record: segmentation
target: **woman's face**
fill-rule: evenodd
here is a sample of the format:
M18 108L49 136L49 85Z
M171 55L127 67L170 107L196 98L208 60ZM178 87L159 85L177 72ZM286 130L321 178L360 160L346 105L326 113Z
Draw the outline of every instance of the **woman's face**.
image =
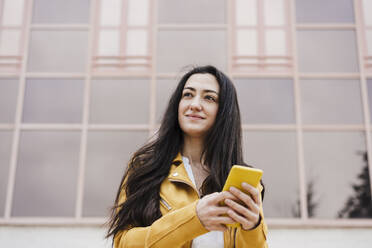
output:
M203 138L207 133L209 129L213 126L218 111L219 103L219 85L216 79L212 74L204 73L198 73L190 76L186 82L182 93L182 97L179 103L178 112L178 120L181 128L185 135L192 137L199 137Z

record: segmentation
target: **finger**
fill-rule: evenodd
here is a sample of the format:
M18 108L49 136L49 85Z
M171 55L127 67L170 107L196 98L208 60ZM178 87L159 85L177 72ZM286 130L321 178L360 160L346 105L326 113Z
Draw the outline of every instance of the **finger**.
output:
M247 194L234 187L230 187L230 192L240 199L243 203L253 211L258 213L259 212L259 208L257 204L255 204L255 203L249 194Z
M227 215L225 216L221 216L213 218L213 221L217 222L215 223L226 224L231 224L236 223L236 221L232 219L232 218Z
M227 211L231 208L224 206L219 206L214 208L210 211L211 215L216 215L216 216L218 215L227 214Z
M245 182L243 182L242 185L243 189L245 189L252 197L255 202L260 205L260 199L259 195L260 193L258 189L249 184Z
M227 205L237 213L242 216L246 217L246 218L255 222L258 220L259 210L258 208L256 212L250 210L247 208L231 200L227 199L225 201Z
M247 219L246 219L238 214L232 210L230 210L229 209L228 214L231 218L237 222L239 222L245 230L247 230L253 227L255 222L251 221Z
M225 197L223 193L221 192L216 192L212 194L211 195L210 199L208 199L208 201L209 203L214 205L219 203L219 202L223 201Z
M223 198L227 199L230 199L235 201L239 201L239 199L229 191L225 191L223 192L225 197Z

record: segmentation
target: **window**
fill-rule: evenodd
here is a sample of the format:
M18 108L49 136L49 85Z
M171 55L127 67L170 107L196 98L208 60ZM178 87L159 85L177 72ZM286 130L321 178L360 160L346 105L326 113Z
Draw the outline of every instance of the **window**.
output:
M109 209L112 205L122 177L126 168L126 162L129 161L131 154L143 144L146 142L149 133L145 131L91 131L88 133L87 154L85 176L84 196L83 203L83 217L101 217L109 215Z
M157 44L157 71L161 73L171 73L180 72L183 67L189 65L198 65L213 64L224 71L227 68L226 63L227 58L226 49L226 32L222 30L166 30L159 30Z
M152 7L153 1L147 0L98 0L95 21L95 39L93 51L93 59L92 64L94 72L115 71L149 71L151 68L151 27Z
M262 1L256 0L235 0L233 6L234 15L233 28L232 70L235 72L269 72L273 71L288 72L292 69L292 60L290 36L289 0L266 0Z
M361 10L362 10L360 14L361 16L361 27L363 30L364 37L363 41L364 47L364 64L366 69L370 72L372 71L372 18L370 14L372 10L372 2L368 0L360 0L355 2L361 5Z
M0 72L18 72L20 68L22 61L23 47L25 18L28 6L29 1L21 0L1 0L0 3Z

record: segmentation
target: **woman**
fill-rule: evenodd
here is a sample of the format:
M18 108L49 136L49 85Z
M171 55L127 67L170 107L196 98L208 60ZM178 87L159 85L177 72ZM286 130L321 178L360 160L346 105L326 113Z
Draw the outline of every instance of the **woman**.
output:
M266 247L266 227L263 217L261 197L263 190L261 184L258 189L243 183L246 194L233 187L229 191L221 192L231 166L235 164L244 164L241 143L241 128L240 115L235 88L229 78L213 66L196 67L184 75L180 81L169 102L156 139L140 148L131 159L118 191L107 237L113 235L115 247L220 247ZM241 224L239 228L230 228L225 225L237 222Z

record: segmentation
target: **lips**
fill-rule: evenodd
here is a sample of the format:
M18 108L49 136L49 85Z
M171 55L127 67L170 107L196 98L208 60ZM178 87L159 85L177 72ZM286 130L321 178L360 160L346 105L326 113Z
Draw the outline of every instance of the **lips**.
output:
M188 117L192 119L198 120L199 119L206 119L198 115L192 114L189 115L185 115Z

